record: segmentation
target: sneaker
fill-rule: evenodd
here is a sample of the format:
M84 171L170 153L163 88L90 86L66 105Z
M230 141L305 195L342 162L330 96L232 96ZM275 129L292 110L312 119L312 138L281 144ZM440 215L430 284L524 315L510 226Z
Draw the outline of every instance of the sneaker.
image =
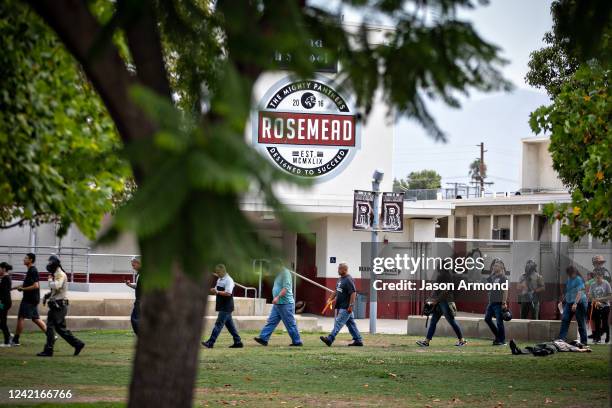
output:
M417 343L416 344L421 347L429 347L429 341L427 340L419 340L415 342Z
M268 342L264 340L259 337L254 337L256 338L252 339L258 343L263 346L267 346L268 344Z
M329 348L332 345L333 341L331 340L326 336L320 336L320 340L326 344Z
M10 348L11 346L11 344L9 343L1 343L0 346L0 348Z
M467 341L463 339L459 340L458 341L455 345L457 347L462 347L466 345L467 345Z
M209 341L205 341L201 343L203 346L209 349L213 348L214 344Z
M17 347L22 345L20 343L19 340L11 340L10 346L13 347Z
M301 342L297 343L292 343L288 346L293 347L302 347L303 345L303 343Z
M354 341L351 343L347 345L350 346L363 347L364 345L362 341Z
M46 350L36 354L39 357L52 357L53 355L53 351Z
M233 344L228 348L243 348L244 346L242 342L238 342Z
M599 339L593 339L592 343L595 344L601 344L601 340Z
M78 356L82 350L85 346L85 343L81 343L76 346L75 345L73 356Z
M505 342L495 341L491 344L494 346L505 346L508 344Z

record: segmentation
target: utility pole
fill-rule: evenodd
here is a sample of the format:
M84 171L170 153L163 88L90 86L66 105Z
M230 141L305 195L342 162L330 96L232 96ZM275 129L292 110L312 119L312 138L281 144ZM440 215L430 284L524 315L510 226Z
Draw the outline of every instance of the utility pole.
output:
M374 286L374 282L377 277L374 271L374 259L378 254L378 249L379 207L380 184L383 180L384 174L383 170L376 169L373 174L372 181L372 189L374 194L373 211L374 215L371 236L371 257L372 261L370 273L370 299L369 322L369 330L370 334L376 334L377 316L377 292Z
M484 191L484 173L485 169L484 160L484 155L485 151L484 148L484 144L482 141L479 145L475 145L480 147L480 155L479 170L480 192L481 196Z

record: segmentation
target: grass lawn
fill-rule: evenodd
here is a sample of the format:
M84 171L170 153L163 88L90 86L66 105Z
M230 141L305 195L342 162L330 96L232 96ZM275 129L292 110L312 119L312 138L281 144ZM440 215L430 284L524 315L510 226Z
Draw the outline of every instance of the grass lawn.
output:
M395 335L364 336L365 348L346 348L350 336L341 334L332 348L327 348L318 338L320 334L302 334L305 346L299 349L287 347L289 340L287 334L275 333L267 349L251 341L256 332L241 332L246 345L245 349L229 350L230 336L224 332L213 350L202 349L200 356L201 367L196 386L197 406L223 406L340 407L371 406L394 407L610 407L610 348L604 345L594 346L594 353L564 353L542 358L527 356L511 356L508 348L493 348L484 340L473 340L463 349L454 348L454 339L436 338L429 349L420 349L414 343L415 337ZM80 357L71 357L72 350L61 338L56 345L56 356L51 359L36 358L35 353L41 350L44 341L42 333L25 333L20 348L0 349L0 404L16 405L7 399L9 389L70 389L74 395L71 406L120 407L124 405L127 394L135 336L127 331L86 331L77 334L88 344ZM29 406L60 406L64 404L50 402L36 405L28 401Z

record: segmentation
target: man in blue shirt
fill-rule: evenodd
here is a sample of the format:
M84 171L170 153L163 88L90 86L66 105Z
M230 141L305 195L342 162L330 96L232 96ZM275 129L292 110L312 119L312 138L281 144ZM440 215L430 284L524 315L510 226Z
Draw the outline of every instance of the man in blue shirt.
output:
M280 260L272 262L272 268L277 274L274 283L272 292L273 296L273 307L268 319L259 336L254 338L256 342L266 347L270 337L277 326L282 320L292 341L291 346L302 346L302 344L294 315L295 311L295 304L293 296L291 273L283 264Z
M564 299L565 304L563 308L561 328L559 335L559 339L566 340L571 320L575 313L581 343L587 344L586 316L587 314L587 300L585 290L585 283L578 271L574 266L569 266L566 271L568 278L565 288Z
M337 310L334 327L331 333L327 336L321 336L320 340L324 342L327 346L331 346L337 335L344 325L346 325L353 339L349 346L363 346L362 338L354 320L353 309L356 297L356 289L354 281L348 272L348 264L342 261L338 267L338 273L340 277L337 282L336 287L336 291L332 294L327 303L336 301L335 309Z

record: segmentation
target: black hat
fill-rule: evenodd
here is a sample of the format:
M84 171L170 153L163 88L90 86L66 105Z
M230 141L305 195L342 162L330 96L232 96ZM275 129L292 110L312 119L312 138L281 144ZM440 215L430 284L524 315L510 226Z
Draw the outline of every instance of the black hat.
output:
M51 255L48 260L49 263L51 263L59 265L61 264L60 259L55 255Z

